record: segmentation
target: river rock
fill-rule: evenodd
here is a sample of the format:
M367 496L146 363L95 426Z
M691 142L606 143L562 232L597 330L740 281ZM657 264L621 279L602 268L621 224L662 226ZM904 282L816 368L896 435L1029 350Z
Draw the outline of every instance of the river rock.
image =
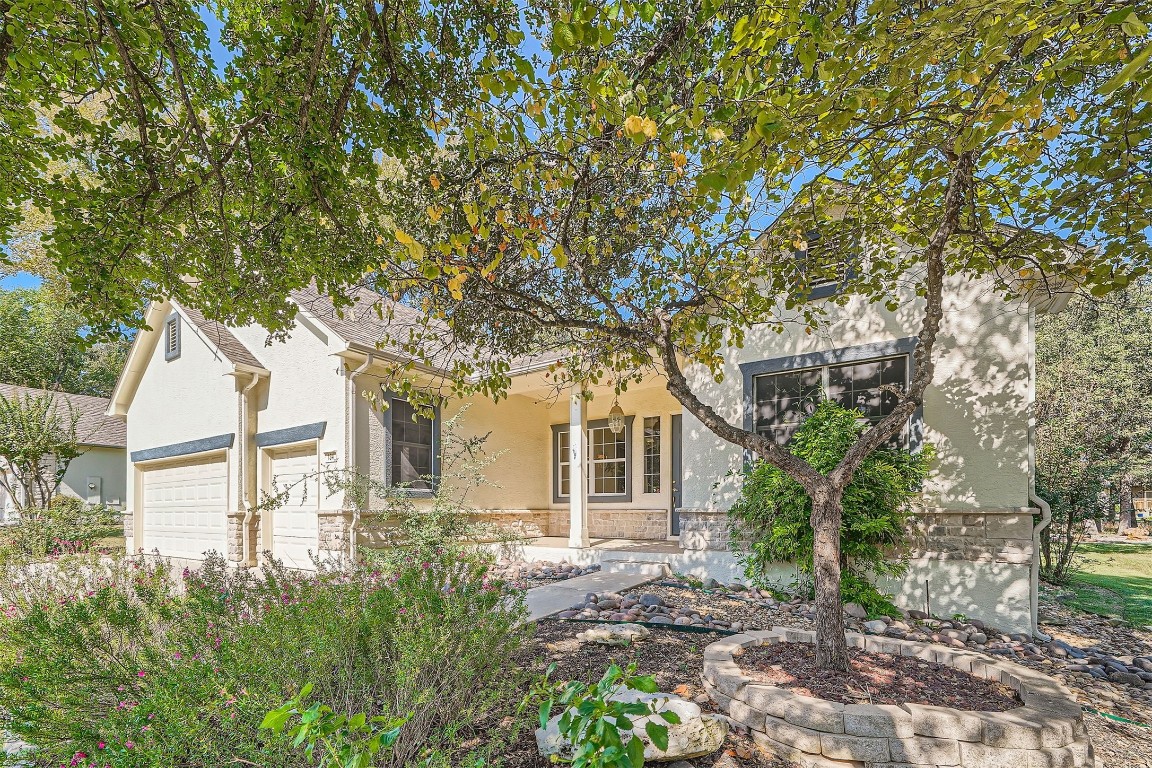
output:
M669 762L708 755L721 747L728 733L728 723L722 716L704 713L698 704L668 693L646 693L629 689L618 689L608 695L610 700L628 703L642 702L647 704L655 711L653 715L631 718L633 726L630 738L640 738L644 745L644 761ZM572 746L559 732L559 714L550 718L545 728L536 730L535 734L540 753L547 757L556 755L569 760L574 753ZM668 743L666 751L657 749L644 731L648 721L667 726ZM658 713L672 711L679 717L680 722L676 724L667 723Z
M592 642L612 646L618 646L622 647L630 645L635 641L647 639L651 635L651 631L645 627L637 624L600 624L576 635L577 639L583 642Z

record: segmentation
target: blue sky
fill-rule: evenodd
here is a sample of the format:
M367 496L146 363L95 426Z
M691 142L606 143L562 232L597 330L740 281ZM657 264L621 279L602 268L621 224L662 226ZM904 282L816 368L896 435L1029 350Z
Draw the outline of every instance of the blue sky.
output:
M36 287L41 283L41 279L37 276L26 273L18 273L7 277L0 278L0 289L9 290L20 288L25 288Z

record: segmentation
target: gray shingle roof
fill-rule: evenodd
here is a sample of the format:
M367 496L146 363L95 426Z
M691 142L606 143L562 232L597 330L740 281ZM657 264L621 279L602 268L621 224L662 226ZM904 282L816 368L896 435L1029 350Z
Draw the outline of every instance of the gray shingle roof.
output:
M293 292L292 298L303 309L318 319L345 341L378 349L386 353L408 358L413 356L403 347L410 344L422 350L425 361L442 370L447 370L455 361L476 358L480 353L477 349L453 340L450 329L442 323L428 318L418 310L390 299L369 288L360 286L350 289L346 295L353 303L338 309L330 297L310 287ZM542 369L568 355L565 350L547 350L536 354L520 356L508 360L513 374Z
M64 400L78 414L77 437L81 445L121 448L126 448L126 423L123 419L106 415L110 401L106 398L60 392L53 392L60 408L59 401ZM47 390L29 388L0 383L0 395L7 399L29 395L43 395Z
M246 346L230 332L225 325L217 321L209 319L200 311L181 304L180 308L190 322L198 329L215 345L228 361L236 365L246 365L258 368L265 367Z

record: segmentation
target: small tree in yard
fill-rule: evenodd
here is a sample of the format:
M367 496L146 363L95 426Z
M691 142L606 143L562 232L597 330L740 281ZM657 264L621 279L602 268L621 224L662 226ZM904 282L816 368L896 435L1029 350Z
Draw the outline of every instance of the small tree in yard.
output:
M0 485L14 501L18 511L46 508L57 490L72 461L82 453L78 442L77 425L79 416L65 400L63 407L53 393L32 391L24 393L18 392L9 397L0 394Z
M899 576L908 564L904 556L907 522L913 511L912 504L929 472L935 451L927 445L914 452L886 445L866 457L842 496L844 514L841 532L840 562L843 597L863 605L871 613L890 611L890 596L881 594L872 581L877 575ZM776 466L761 461L746 471L739 500L729 509L735 546L748 575L756 580L775 562L795 562L802 577L810 582L814 568L813 530L810 524L812 503L802 485ZM866 428L857 413L828 400L820 403L790 441L789 452L822 472L832 471Z

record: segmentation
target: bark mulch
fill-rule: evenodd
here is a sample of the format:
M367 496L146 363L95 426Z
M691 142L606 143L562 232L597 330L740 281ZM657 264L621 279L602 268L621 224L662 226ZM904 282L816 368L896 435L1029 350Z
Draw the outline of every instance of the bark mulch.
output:
M654 628L649 639L624 648L579 642L574 636L590 627L589 623L543 620L538 624L534 638L521 651L515 662L532 677L542 675L552 663L557 665L551 677L553 681L579 680L590 684L598 681L613 661L624 669L631 663L636 663L636 674L654 676L660 690L674 693L690 700L697 700L705 711L719 711L707 699L701 684L704 647L724 636L718 633L696 633ZM500 750L499 765L503 768L553 768L554 764L539 754L534 735L536 711L527 711L516 728L504 730L507 740ZM712 755L688 761L696 768L783 768L786 764L775 761L759 752L747 738L730 733L728 741L722 749Z
M809 696L842 703L900 704L911 703L940 706L969 711L1004 711L1022 706L1014 690L1005 685L982 679L948 666L913 657L872 653L850 648L849 673L833 673L816 668L815 647L807 643L780 643L747 650L735 660L754 679Z

